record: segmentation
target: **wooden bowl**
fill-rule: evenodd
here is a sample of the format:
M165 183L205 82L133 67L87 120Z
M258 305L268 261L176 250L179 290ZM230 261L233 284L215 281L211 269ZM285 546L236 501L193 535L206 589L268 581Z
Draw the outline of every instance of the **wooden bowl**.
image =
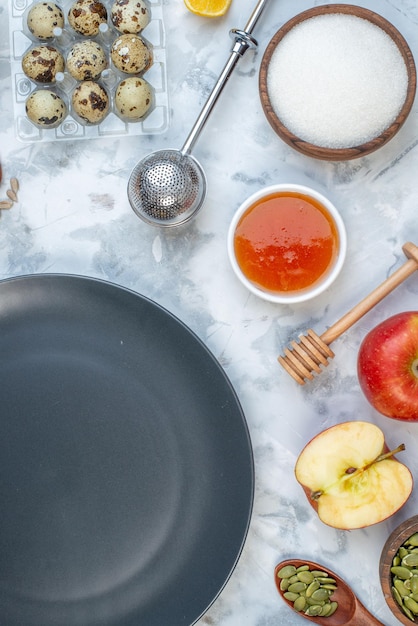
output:
M394 615L400 622L406 626L410 626L414 623L405 615L399 606L392 593L392 579L391 568L393 559L401 545L412 535L418 531L418 514L406 520L393 530L386 541L382 550L379 566L379 573L382 590L387 604Z
M375 151L392 139L404 123L413 105L416 89L416 68L412 53L405 39L393 25L377 13L362 7L346 4L327 4L309 9L297 15L284 24L275 34L268 45L261 61L259 77L259 88L261 103L267 119L274 130L283 141L296 150L305 155L319 159L331 161L342 161L361 157ZM406 66L408 82L405 100L395 120L378 136L362 144L351 147L337 148L331 148L313 144L297 136L286 127L276 114L271 102L268 89L268 73L270 62L278 44L295 26L312 17L328 14L340 14L342 13L366 19L373 24L379 27L389 35L398 48L404 60Z

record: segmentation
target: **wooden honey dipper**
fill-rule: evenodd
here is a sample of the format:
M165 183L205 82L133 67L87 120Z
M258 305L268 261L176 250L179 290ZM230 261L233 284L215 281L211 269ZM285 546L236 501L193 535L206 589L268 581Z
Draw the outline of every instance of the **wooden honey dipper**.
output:
M278 356L278 361L284 368L299 384L303 385L306 381L314 378L313 372L321 373L321 365L326 367L331 359L335 356L329 345L355 323L387 295L418 269L418 247L411 242L407 242L401 247L408 260L390 276L367 296L335 323L319 336L310 328L305 336L301 336L299 343L292 341L291 345L292 349L285 348L283 356Z

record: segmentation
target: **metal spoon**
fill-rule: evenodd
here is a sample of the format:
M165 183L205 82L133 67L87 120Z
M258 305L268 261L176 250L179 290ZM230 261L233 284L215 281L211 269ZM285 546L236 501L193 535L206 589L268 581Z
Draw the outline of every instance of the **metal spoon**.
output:
M363 605L346 582L331 570L315 562L295 559L283 561L276 566L274 574L276 586L279 593L282 598L294 611L292 603L283 596L284 592L280 588L280 580L277 576L277 572L283 567L287 565L294 565L296 568L302 565L308 565L310 570L320 570L325 572L336 581L337 588L330 597L338 603L338 607L334 614L328 617L312 616L306 615L302 612L297 613L302 617L323 626L384 626L382 622L378 621Z
M206 179L202 168L198 162L190 153L216 102L240 57L251 47L255 48L258 44L251 34L268 0L259 0L244 30L232 29L229 33L235 41L229 58L210 95L181 150L167 149L154 152L142 159L132 171L128 184L128 198L132 208L139 217L151 224L161 226L176 226L189 220L202 206L206 193Z

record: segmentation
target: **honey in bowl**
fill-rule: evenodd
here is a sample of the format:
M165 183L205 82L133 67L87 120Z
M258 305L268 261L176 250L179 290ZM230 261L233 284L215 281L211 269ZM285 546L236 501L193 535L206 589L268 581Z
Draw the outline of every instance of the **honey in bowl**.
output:
M345 251L345 231L340 217L328 202L320 194L308 193L300 185L284 189L277 185L276 188L268 188L265 193L257 194L241 207L231 225L230 240L230 255L235 272L247 286L261 296L274 301L302 301L323 290L334 278L341 266Z

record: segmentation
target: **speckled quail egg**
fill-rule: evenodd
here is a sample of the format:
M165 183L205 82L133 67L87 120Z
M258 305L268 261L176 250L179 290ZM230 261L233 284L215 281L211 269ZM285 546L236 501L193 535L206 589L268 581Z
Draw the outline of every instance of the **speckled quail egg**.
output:
M41 40L46 40L54 38L54 28L64 28L64 16L60 6L52 2L40 2L35 4L29 11L27 15L27 25L30 32L37 38Z
M80 119L89 124L96 124L101 122L108 115L110 104L109 97L107 92L99 83L92 81L84 81L73 90L72 97L72 106L73 110Z
M107 20L107 10L105 6L102 2L93 0L76 0L71 6L68 12L68 20L71 27L79 34L86 36L96 36L99 32L99 28L101 24L106 24Z
M67 109L65 102L58 94L48 89L40 89L32 92L26 101L25 106L26 114L31 121L39 127L46 128L53 128L59 125L66 117Z
M120 116L129 120L134 121L143 118L150 109L153 101L153 93L149 83L142 78L136 77L129 77L120 82L116 89L115 96L115 106Z
M70 49L67 56L67 68L70 74L78 81L93 80L99 77L101 73L108 66L107 57L102 47L96 41L89 40L75 42Z
M61 52L51 45L40 45L30 49L22 56L22 69L26 76L32 80L39 83L55 83L57 72L64 72L65 61Z
M111 59L116 68L124 73L133 74L141 73L149 69L152 64L152 54L146 43L140 36L132 34L124 34L117 38L113 43L110 50Z
M142 31L150 23L150 14L148 8L143 0L116 0L112 5L110 14L111 22L118 31L122 33L130 33L136 34Z

